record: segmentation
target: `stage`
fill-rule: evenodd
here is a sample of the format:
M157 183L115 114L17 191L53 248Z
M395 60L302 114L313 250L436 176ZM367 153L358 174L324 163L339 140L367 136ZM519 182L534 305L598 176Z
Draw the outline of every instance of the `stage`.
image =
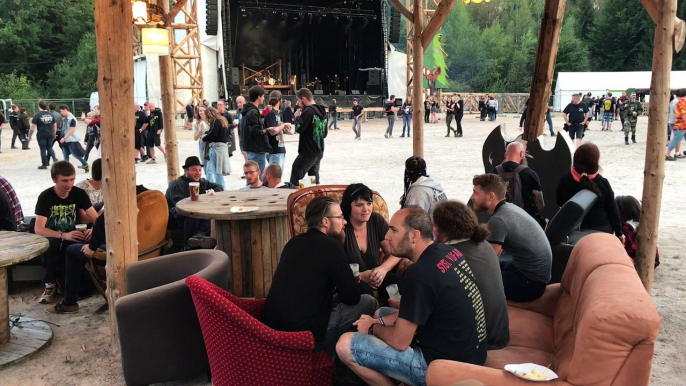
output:
M316 92L315 99L320 98L323 105L335 98L341 107L352 106L352 99L357 97L363 106L367 105L382 106L382 95L387 95L387 46L387 29L385 19L386 6L383 0L304 0L295 5L269 0L260 2L229 0L224 4L226 10L223 29L225 60L230 73L226 74L227 88L232 99L241 94L245 95L249 87L260 83L268 92L276 88L285 95L292 94L293 90L306 87Z

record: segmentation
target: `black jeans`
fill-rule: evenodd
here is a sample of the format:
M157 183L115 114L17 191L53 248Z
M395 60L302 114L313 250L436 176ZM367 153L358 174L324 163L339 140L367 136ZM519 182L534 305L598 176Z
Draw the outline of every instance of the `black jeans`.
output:
M48 166L50 161L51 153L52 152L52 156L54 156L54 151L52 151L53 137L49 135L45 135L37 134L37 142L39 146L40 150L41 161L43 166Z
M457 134L462 135L463 133L461 122L463 118L463 114L455 114L456 130Z
M531 280L528 278L516 268L512 262L509 262L501 265L501 271L505 294L507 300L511 300L517 302L529 302L537 299L541 297L545 291L547 283L538 282Z
M425 110L424 117L424 121L425 123L429 123L430 115L430 108L429 108Z
M84 275L83 267L89 259L81 250L85 244L79 244L81 243L68 246L66 252L64 291L64 298L62 302L65 305L73 305L77 303L79 292L83 284L87 284L87 275ZM93 262L98 265L105 266L106 262L101 260L93 259ZM99 248L105 250L107 246L103 245Z
M177 212L175 207L170 209L170 214L173 218L178 228L183 228L183 239L184 247L188 247L188 240L192 237L198 234L209 236L211 231L211 220L191 218L182 215Z
M15 147L15 142L18 137L20 141L23 149L29 148L28 147L28 141L26 135L26 133L21 129L13 129L13 134L11 144L12 147Z
M62 240L58 238L48 238L49 242L49 247L47 251L42 254L43 278L43 284L54 283L64 284L65 273L64 268L65 268L66 252L68 247L75 243L70 241Z
M296 186L299 186L299 180L303 178L307 173L307 175L316 177L316 184L320 184L319 172L320 162L323 157L323 153L319 154L311 155L298 155L294 161L292 167L290 182Z
M99 149L99 144L95 146L95 142L96 138L95 134L92 134L88 137L87 146L85 150L85 156L83 160L88 161L89 154L93 148L94 147L97 149L95 150Z

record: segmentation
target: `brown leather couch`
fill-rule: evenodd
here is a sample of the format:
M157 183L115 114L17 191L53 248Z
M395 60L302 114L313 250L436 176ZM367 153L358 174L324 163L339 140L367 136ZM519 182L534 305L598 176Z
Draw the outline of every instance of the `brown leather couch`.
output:
M542 298L530 303L509 303L510 331L510 344L502 350L489 351L486 365L482 367L458 362L439 360L430 363L426 382L430 386L449 386L462 380L475 379L487 385L530 386L532 382L519 379L501 369L507 364L532 363L548 366L558 374L559 379L545 384L551 386L571 385L578 386L635 386L648 385L654 350L654 344L660 325L660 318L650 296L645 290L630 259L616 236L598 232L585 237L575 246L560 284L549 285Z

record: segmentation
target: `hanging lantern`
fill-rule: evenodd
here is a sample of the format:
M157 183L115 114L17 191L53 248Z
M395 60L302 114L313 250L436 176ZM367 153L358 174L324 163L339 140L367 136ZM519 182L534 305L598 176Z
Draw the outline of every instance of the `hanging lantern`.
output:
M471 0L463 0L461 1L465 4L469 4Z
M143 25L147 24L148 18L147 2L145 1L138 0L133 2L132 6L133 16L133 23L137 25Z
M485 0L486 3L490 3L491 0Z
M472 2L477 4L482 2L482 0L472 0Z
M142 50L143 54L162 55L169 55L170 51L169 46L169 33L167 29L157 28L142 28Z

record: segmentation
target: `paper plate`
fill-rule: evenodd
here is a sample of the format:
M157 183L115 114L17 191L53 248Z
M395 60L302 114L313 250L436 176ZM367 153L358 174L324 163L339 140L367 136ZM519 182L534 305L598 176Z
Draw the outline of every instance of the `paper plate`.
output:
M255 206L233 206L235 207L231 207L230 211L233 213L246 213L255 211L259 209L259 207Z
M505 370L522 379L534 382L544 382L553 380L559 377L551 370L547 367L531 363L526 363L524 364L509 364L504 367ZM537 374L540 378L536 378Z

